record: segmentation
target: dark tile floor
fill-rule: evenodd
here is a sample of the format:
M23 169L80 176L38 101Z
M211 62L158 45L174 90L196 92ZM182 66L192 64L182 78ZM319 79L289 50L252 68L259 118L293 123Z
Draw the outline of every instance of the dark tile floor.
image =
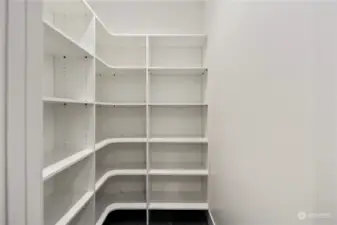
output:
M207 216L206 211L172 210L152 210L149 212L150 218L150 225L208 225L207 220ZM146 210L118 210L110 213L103 225L146 225Z

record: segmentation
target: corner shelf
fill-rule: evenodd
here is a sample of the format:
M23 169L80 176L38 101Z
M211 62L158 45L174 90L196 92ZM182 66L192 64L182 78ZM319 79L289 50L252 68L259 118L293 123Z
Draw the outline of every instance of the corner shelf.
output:
M123 169L119 170L112 170L107 172L102 176L99 179L96 183L95 185L95 189L96 191L99 190L102 185L110 178L114 176L131 176L144 175L144 177L147 173L145 169Z
M146 143L147 139L145 138L108 138L110 139L105 139L101 141L95 145L95 150L97 151L110 144L117 143Z
M203 57L207 36L203 34L116 34L109 31L85 0L77 0L68 4L57 4L49 3L45 5L43 22L44 30L44 93L42 98L44 109L44 136L45 166L42 172L46 225L93 225L90 220L97 225L102 225L106 217L111 211L123 209L138 209L207 210L208 154L207 121L208 112L207 89L208 69L204 66Z
M93 54L82 47L73 39L66 34L61 30L57 28L49 22L47 21L43 21L44 29L44 34L46 42L44 47L46 52L50 54L64 55L87 56L94 57L94 55Z
M149 171L149 175L164 175L172 176L170 175L177 176L208 176L208 171L205 169L193 169L195 170L187 169L150 169Z
M150 203L149 205L149 209L159 210L208 210L208 203Z

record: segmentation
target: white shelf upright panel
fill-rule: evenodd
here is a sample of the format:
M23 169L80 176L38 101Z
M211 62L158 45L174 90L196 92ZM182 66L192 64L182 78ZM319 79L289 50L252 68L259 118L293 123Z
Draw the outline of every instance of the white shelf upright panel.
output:
M44 0L43 9L44 41L43 109L44 149L44 168L41 174L44 181L44 225L51 225L84 224L90 224L90 218L94 218L94 211L95 159L94 151L95 141L95 23L95 16L82 0L57 1L51 0Z

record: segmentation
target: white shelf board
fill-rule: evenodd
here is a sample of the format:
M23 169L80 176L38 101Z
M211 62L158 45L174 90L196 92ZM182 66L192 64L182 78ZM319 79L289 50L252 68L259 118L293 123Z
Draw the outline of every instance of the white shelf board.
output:
M86 204L92 197L94 194L94 192L93 191L89 191L74 205L72 207L55 225L66 225L70 223L71 221L79 212Z
M152 175L168 175L189 176L207 176L208 174L208 170L204 169L150 169L149 174Z
M102 225L106 218L109 214L109 213L113 211L122 209L127 210L146 209L146 203L114 203L105 208L104 212L101 214L97 222L96 221L96 225Z
M208 203L150 203L149 205L149 209L168 209L185 210L208 210Z
M61 55L67 55L88 56L93 57L93 54L81 46L74 40L67 35L65 33L48 22L47 21L43 21L44 27L44 42L45 46L44 47L48 53L52 54Z
M187 103L149 103L149 106L166 106L170 107L168 106L176 107L183 106L181 107L188 106L208 106L208 104L206 103L191 103L185 102Z
M77 100L64 98L50 97L43 97L43 102L48 103L67 103L84 104L94 104L94 102L93 101Z
M111 177L116 176L127 176L142 175L146 175L146 170L144 169L124 169L120 170L113 170L109 171L102 176L96 183L95 186L95 190L98 191L103 184Z
M97 56L95 56L96 60L96 73L103 73L110 72L112 73L132 71L141 71L145 72L146 68L144 65L144 67L132 66L116 66L108 64L108 63L101 58Z
M146 106L146 103L145 102L141 102L137 103L138 102L130 103L121 103L105 102L96 102L96 105L103 106Z
M201 137L199 138L188 137L184 138L151 138L150 137L149 142L154 143L208 143L208 139L206 138Z
M42 173L43 175L43 179L44 181L57 174L68 168L74 164L82 160L87 157L93 153L93 150L91 149L85 149L57 162L51 165L44 168Z
M147 139L148 138L109 138L111 139L106 139L99 142L100 143L95 144L95 150L97 151L106 146L110 144L117 143L146 143Z
M208 68L204 67L150 67L148 68L151 75L166 75L169 73L176 74L180 74L187 75L185 74L197 75L201 75L208 71Z

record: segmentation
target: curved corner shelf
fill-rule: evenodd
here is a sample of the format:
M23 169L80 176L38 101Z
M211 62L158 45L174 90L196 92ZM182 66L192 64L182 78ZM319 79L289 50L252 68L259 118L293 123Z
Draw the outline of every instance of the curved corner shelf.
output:
M122 66L117 66L111 65L103 60L101 57L97 56L95 56L96 62L96 71L98 74L106 72L110 72L127 71L146 71L146 67L132 66L126 66L120 67Z
M111 177L115 176L132 175L146 175L146 169L122 169L120 170L111 170L107 172L96 182L95 187L95 191L99 190L102 185Z
M165 210L165 209L184 210L208 210L208 203L150 203L149 205L149 209L161 209Z
M149 171L149 175L161 175L178 176L208 176L208 170L206 169L168 169L150 169Z
M45 181L50 178L68 168L74 164L84 159L90 155L94 152L92 149L85 149L57 162L44 168L42 174L44 182Z
M191 138L187 137L189 138L151 138L150 137L149 142L154 143L208 143L208 139L206 138L201 137L199 138Z
M68 212L64 215L63 216L55 225L66 225L70 223L71 221L80 211L89 201L94 195L94 193L93 191L89 191L85 194L84 194L82 198L72 206Z
M110 144L117 143L145 143L147 140L147 138L109 138L111 139L106 139L99 142L100 143L95 144L95 151L97 151L101 149Z
M105 219L108 215L110 212L121 209L125 209L125 210L129 209L133 210L140 209L146 209L146 203L113 203L106 207L102 214L100 216L97 222L96 221L96 225L102 225Z

